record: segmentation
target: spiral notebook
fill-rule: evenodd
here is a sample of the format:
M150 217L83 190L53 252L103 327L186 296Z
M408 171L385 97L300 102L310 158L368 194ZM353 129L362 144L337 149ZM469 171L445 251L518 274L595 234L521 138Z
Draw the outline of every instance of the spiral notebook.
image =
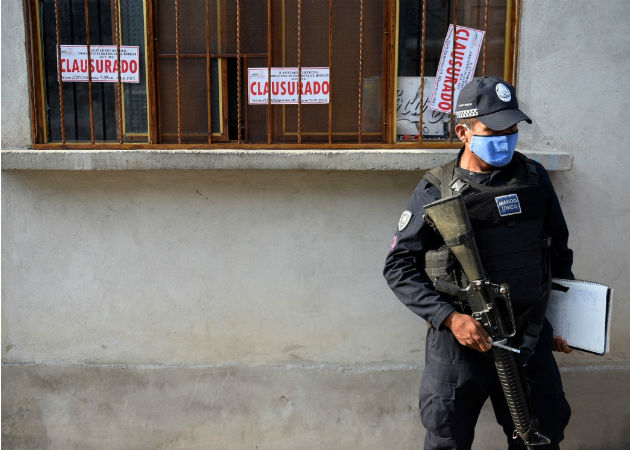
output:
M553 327L555 335L559 335L566 339L570 347L580 350L602 355L609 351L610 337L610 321L612 307L613 291L610 287L602 284L580 280L553 279L552 289L547 309L546 316Z

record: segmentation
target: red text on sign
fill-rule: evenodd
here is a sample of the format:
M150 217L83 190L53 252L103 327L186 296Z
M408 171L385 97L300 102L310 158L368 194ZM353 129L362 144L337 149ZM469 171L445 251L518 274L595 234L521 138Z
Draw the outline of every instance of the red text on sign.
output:
M302 95L307 95L328 94L330 90L329 82L325 81L321 82L317 81L309 81L302 84ZM281 95L295 95L298 91L298 82L286 82L288 81L276 82L271 82L272 95L276 96ZM267 82L262 83L258 81L250 83L250 93L255 96L261 96L268 95L269 91L269 83Z

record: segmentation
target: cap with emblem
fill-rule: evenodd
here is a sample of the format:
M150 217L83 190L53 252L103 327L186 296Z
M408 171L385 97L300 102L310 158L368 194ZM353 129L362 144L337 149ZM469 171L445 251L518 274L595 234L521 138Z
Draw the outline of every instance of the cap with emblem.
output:
M458 96L456 111L456 118L477 118L490 129L497 131L506 129L523 120L532 123L531 119L519 110L514 86L499 78L483 76L475 78L469 83L463 87Z

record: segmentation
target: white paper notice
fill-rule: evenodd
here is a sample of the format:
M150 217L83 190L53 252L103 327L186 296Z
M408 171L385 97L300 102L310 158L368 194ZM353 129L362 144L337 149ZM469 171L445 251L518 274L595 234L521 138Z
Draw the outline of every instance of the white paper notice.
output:
M452 105L456 103L459 92L473 77L484 36L484 31L461 26L457 26L455 48L453 48L453 35L454 27L452 23L448 29L436 75L436 82L431 97L429 108L439 111L451 113Z
M88 82L89 77L88 66L88 54L86 45L61 45L61 62L62 82ZM91 61L90 68L93 82L118 82L118 64L117 46L90 45L90 52ZM139 60L139 46L120 46L120 56L121 82L130 83L139 83L140 79Z
M606 286L601 284L576 280L553 279L554 283L567 288L566 292L552 289L546 315L554 330L554 334L564 337L570 346L599 354L603 354L608 351L609 343L609 318L612 301L612 291Z
M306 104L325 104L329 103L330 86L329 81L329 68L315 67L302 67L302 84L301 103ZM298 104L298 86L299 80L297 67L271 67L271 104ZM268 68L248 68L248 103L251 105L268 103L269 95Z

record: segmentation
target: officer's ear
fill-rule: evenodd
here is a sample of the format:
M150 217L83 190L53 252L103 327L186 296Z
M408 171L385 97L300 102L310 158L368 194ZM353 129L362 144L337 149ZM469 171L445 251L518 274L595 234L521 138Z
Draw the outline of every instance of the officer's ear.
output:
M471 134L467 128L462 124L461 123L456 125L455 130L456 133L459 140L465 144L469 144L470 140L470 134Z

